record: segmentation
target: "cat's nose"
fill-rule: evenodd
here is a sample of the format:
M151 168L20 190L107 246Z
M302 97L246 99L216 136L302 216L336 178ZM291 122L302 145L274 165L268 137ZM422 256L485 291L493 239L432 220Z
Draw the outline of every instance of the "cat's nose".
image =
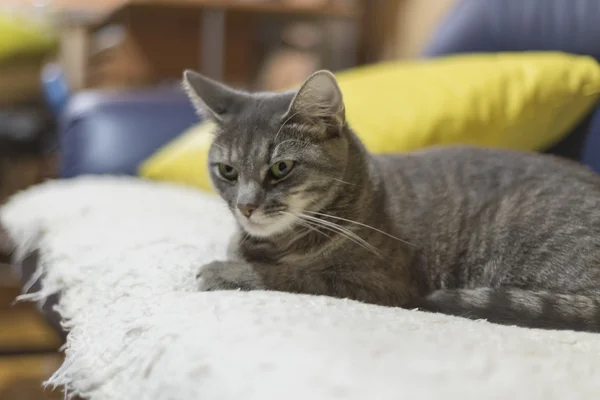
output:
M238 204L237 206L238 208L245 217L249 218L256 209L258 206L254 204Z

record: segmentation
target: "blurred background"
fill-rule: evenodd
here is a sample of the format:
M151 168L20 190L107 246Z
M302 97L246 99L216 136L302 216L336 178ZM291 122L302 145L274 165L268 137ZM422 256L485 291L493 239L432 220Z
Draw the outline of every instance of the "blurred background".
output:
M420 1L415 0L80 0L0 0L0 131L3 144L0 196L3 200L18 189L57 173L56 154L58 140L55 134L57 119L70 99L79 92L112 92L119 90L138 93L135 89L178 87L183 68L192 68L237 87L255 90L281 90L296 84L317 69L325 68L336 71L382 60L410 58L418 55L436 23L455 0ZM17 154L20 160L14 160L9 156Z
M61 130L91 128L85 124L99 124L103 130L114 124L114 107L128 110L131 117L148 112L156 98L174 99L159 108L178 108L185 101L173 94L179 87L182 70L191 68L238 87L256 90L281 90L296 84L317 69L326 68L336 71L382 60L416 57L435 25L455 0L39 0L0 0L0 201L4 202L13 193L50 178L80 173L84 163L95 168L132 169L134 162L112 161L110 166L97 160L94 151L76 150L89 144L75 143L73 148L61 145ZM62 340L31 304L11 305L21 289L19 280L8 269L10 246L0 239L4 267L0 267L0 399L26 399L62 398L62 393L42 390L41 384L62 362L57 350ZM185 114L171 131L181 130L192 123L193 109L172 112L175 117ZM94 146L110 146L110 133ZM101 140L77 137L76 133L67 140ZM87 113L93 113L92 121L82 117ZM64 122L65 113L71 116Z

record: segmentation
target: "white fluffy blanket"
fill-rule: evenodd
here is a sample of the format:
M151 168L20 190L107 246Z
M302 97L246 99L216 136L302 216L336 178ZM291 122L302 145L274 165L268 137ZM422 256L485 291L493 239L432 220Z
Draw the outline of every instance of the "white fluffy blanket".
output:
M61 292L60 312L70 331L65 349L66 361L48 382L66 387L69 393L95 399L292 399L459 399L598 400L600 396L600 335L522 329L408 310L379 307L345 300L270 292L195 292L194 274L199 265L222 256L233 224L226 210L218 200L188 189L123 178L85 178L48 183L18 195L1 211L1 219L17 244L20 254L39 248L42 289L33 299L40 301L54 292Z

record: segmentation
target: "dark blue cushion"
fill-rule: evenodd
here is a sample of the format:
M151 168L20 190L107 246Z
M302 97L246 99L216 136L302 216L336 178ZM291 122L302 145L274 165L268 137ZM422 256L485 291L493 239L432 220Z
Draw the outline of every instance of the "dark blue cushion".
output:
M600 0L461 0L450 12L433 36L423 55L429 57L455 53L548 50L590 55L600 60Z
M71 98L60 120L59 134L61 157L61 177L71 177L84 174L100 174L135 175L139 164L161 147L179 135L199 120L184 91L169 88L128 91L87 91L76 95Z
M600 173L600 108L597 108L591 117L591 121L588 128L588 133L585 140L586 140L583 148L582 162L590 167L597 172Z

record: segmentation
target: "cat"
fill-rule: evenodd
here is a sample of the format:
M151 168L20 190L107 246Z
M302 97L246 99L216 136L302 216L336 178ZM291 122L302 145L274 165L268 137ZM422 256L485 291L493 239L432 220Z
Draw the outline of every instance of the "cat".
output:
M199 268L198 283L201 290L270 290L347 298L374 304L423 310L523 327L600 332L600 177L577 163L542 154L461 146L437 147L395 155L370 154L347 123L342 93L332 72L320 71L310 76L298 90L279 93L252 93L236 90L188 69L184 74L184 87L199 113L215 122L215 138L208 155L211 180L235 217L240 230L231 241L228 260L212 262Z

